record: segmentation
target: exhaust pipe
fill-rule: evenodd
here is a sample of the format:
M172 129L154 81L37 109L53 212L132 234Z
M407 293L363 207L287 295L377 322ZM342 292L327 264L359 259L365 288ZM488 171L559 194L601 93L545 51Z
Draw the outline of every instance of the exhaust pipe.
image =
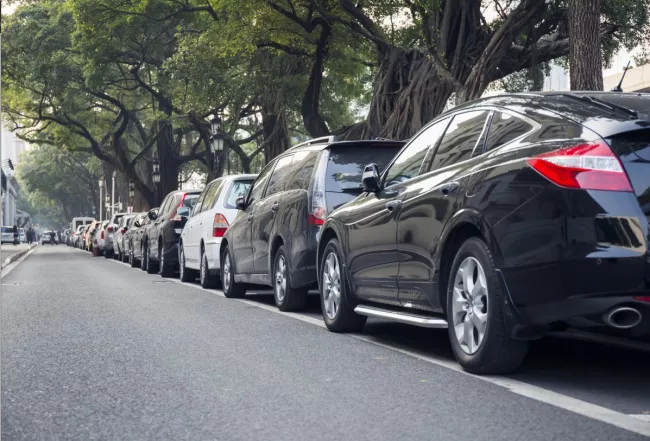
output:
M642 316L639 310L631 307L617 307L610 310L604 314L603 319L608 326L618 329L630 329L640 324L642 319Z

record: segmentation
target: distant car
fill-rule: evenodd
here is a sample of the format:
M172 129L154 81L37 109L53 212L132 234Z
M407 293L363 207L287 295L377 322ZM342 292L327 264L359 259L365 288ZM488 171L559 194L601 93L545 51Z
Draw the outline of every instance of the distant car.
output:
M95 220L90 224L86 234L85 245L85 250L91 252L92 252L94 244L94 236L97 230L97 228L100 224L99 221Z
M117 213L112 216L110 221L105 229L105 251L104 255L107 259L111 257L116 258L114 243L114 235L117 228L120 220L123 216L129 213Z
M2 226L2 233L1 243L12 243L14 242L13 233L13 227L9 226Z
M140 266L142 270L146 270L144 250L145 240L148 230L151 226L159 210L159 206L147 211L140 221L140 225L135 233L131 237L131 250L133 261L130 266Z
M70 245L76 248L81 248L81 244L83 233L86 227L86 225L78 225L77 229L73 232L71 243Z
M124 234L123 243L124 241L124 250L123 252L126 256L129 263L131 267L138 267L139 261L134 259L134 253L133 244L135 236L140 233L139 231L147 215L146 211L141 213L136 213L129 223L128 230Z
M129 213L131 214L126 214L120 219L117 227L114 232L114 237L113 241L114 245L114 252L116 255L117 260L124 262L128 257L125 252L124 237L129 227L130 223L136 215L133 213Z
M236 202L238 198L247 195L257 175L246 174L222 177L214 180L208 184L201 194L190 214L188 209L188 219L183 229L179 245L179 273L182 281L191 281L199 274L201 285L206 288L215 286L219 278L220 263L219 252L222 239L228 227L235 219L238 213Z
M27 241L26 233L24 228L20 228L19 231L19 239L20 243L26 243Z
M51 235L52 231L50 230L45 230L41 236L41 244L51 244L53 245L58 244L58 238L55 232L54 236Z
M98 248L98 255L103 255L105 251L105 229L109 222L110 221L106 220L99 225L96 233L95 234L95 238L96 244Z
M145 235L145 257L144 261L146 270L149 274L157 271L164 277L171 276L178 266L178 244L183 226L187 218L183 219L178 212L183 209L191 209L197 201L202 190L196 190L186 191L178 190L169 193L164 200L158 213L154 216L152 225L148 229Z

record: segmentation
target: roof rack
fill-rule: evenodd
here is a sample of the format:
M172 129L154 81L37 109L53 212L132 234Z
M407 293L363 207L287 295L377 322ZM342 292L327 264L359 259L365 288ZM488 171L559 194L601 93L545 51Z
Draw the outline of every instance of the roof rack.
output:
M328 143L334 142L336 140L336 136L323 136L325 137L321 137L310 140L296 145L291 147L292 149L298 147L307 146L315 144Z

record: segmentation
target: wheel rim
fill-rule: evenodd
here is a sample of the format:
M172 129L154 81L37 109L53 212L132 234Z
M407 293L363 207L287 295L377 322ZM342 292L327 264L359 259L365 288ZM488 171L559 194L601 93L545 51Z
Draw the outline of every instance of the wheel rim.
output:
M184 275L185 262L184 251L182 245L180 248L180 266L179 270L180 274L180 278L182 279Z
M225 260L223 268L223 281L222 279L223 286L225 291L228 291L230 287L230 260L229 255L227 252L224 256Z
M277 260L276 267L275 293L278 303L282 303L286 295L287 280L286 273L286 262L284 256L280 255Z
M488 291L485 273L480 263L474 257L467 257L460 265L455 277L452 295L452 310L454 331L457 341L464 352L471 355L478 351L485 337L488 320Z
M336 254L332 252L326 257L323 273L323 300L325 312L328 318L332 321L336 316L339 308L341 295L341 287L340 266Z
M202 253L201 260L201 280L202 284L205 283L206 277L206 271L207 273L206 266L206 258L204 253Z
M164 253L162 248L160 244L159 245L158 249L159 249L158 253L159 255L159 259L161 270L162 273L164 266Z

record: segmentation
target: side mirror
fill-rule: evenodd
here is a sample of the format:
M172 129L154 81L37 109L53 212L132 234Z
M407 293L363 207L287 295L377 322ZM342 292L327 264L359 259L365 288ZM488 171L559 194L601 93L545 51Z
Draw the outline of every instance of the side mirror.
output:
M243 196L241 196L236 199L236 208L240 210L245 210L247 207L246 198Z
M380 188L380 182L379 173L377 165L373 163L366 166L364 169L362 176L362 183L364 191L369 192L377 192Z
M190 209L187 207L181 207L177 209L177 215L182 216L180 217L188 218L190 215Z
M153 211L149 211L147 214L148 218L151 220L155 220L157 217L156 213Z

